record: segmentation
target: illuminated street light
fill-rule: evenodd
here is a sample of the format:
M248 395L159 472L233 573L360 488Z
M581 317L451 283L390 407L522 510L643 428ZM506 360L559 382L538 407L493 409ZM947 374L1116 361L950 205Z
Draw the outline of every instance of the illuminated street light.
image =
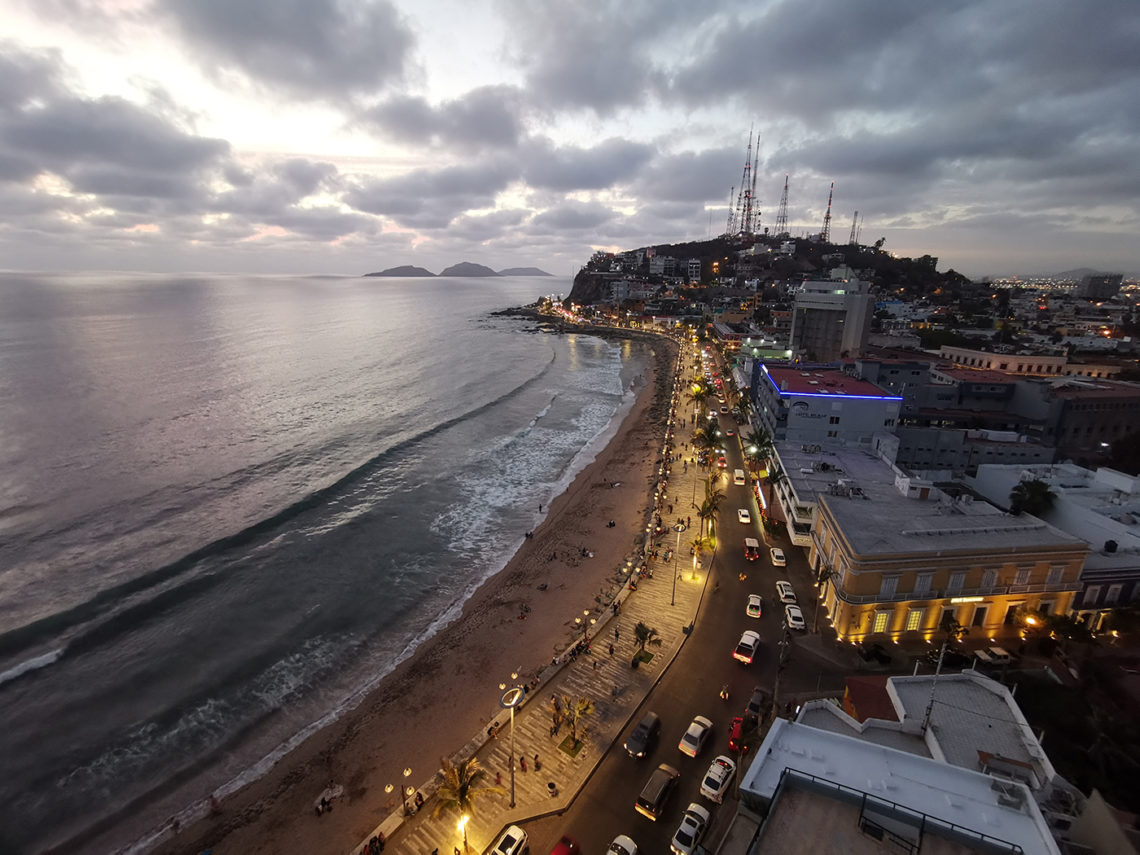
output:
M500 699L500 705L510 710L510 746L509 750L510 778L510 802L509 807L515 808L515 751L514 728L514 717L515 707L520 704L525 695L522 687L518 685L509 686L505 683L501 683L499 688L504 691ZM512 681L517 680L518 674L513 672L511 676Z

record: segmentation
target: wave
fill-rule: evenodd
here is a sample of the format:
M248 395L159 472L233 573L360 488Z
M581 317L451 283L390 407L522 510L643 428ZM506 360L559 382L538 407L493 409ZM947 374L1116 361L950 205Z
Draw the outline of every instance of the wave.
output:
M0 673L0 684L4 684L21 676L51 665L63 656L66 648L59 648L49 652L26 660Z
M478 416L515 397L543 379L554 363L553 353L542 369L510 390L472 409L431 426L390 446L326 486L313 491L277 512L233 534L214 540L170 563L103 590L83 602L0 635L0 656L12 656L76 629L122 607L133 597L151 592L164 584L176 581L205 562L250 544L291 523L301 515L331 503L355 484L434 435ZM122 633L134 630L143 622L220 581L216 573L182 583L177 587L164 591L150 602L138 604L73 640L64 649L64 656L76 650L86 650Z

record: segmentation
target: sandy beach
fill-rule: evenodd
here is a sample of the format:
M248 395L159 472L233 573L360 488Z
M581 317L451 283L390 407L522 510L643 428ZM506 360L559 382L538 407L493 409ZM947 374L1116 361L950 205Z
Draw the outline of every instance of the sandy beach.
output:
M612 591L614 570L642 544L665 427L677 350L674 341L653 337L654 362L638 382L637 399L611 441L550 506L545 519L502 571L482 586L465 607L460 618L427 643L383 681L370 697L332 726L310 738L256 782L222 800L218 814L173 832L154 851L168 855L194 855L211 848L213 855L296 852L348 853L399 805L399 792L385 793L386 784L421 786L433 778L442 757L450 757L487 726L498 710L499 683L518 670L522 681L533 677L582 633L573 620L595 604L595 596ZM119 826L104 839L87 839L84 851L109 851L154 829ZM330 813L317 818L312 804L331 781L345 790Z

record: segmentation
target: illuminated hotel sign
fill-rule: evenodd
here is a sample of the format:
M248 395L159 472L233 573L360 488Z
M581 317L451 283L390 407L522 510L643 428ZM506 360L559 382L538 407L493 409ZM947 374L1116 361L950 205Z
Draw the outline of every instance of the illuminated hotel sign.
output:
M955 604L979 602L983 601L985 597L977 596L971 597L959 597L950 599L951 604Z

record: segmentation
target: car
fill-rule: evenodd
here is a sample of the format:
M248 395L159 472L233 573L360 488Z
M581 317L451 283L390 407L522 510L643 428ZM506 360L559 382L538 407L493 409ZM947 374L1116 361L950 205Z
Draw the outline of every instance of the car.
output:
M728 415L729 414L729 410L727 406L721 406L719 410L720 414L724 415Z
M759 541L753 538L744 538L744 551L746 559L752 561L757 560L760 556L760 546Z
M700 786L700 794L712 801L719 804L723 802L724 795L731 784L736 770L736 763L726 755L719 755L712 762Z
M782 549L773 546L770 550L771 565L778 567L782 567L786 566L786 559Z
M761 713L767 705L767 693L762 687L756 687L746 707L745 713L749 716L759 719Z
M751 664L760 643L760 637L758 633L754 631L748 630L743 633L739 642L733 652L733 658L747 665Z
M726 469L727 465L726 457L720 456L717 461L718 468L722 469Z
M647 711L624 743L624 747L631 757L642 758L648 754L656 743L660 733L661 725L658 715L651 711Z
M746 609L746 613L749 617L760 618L763 612L763 603L762 596L757 594L749 594Z
M975 651L974 655L976 656L980 664L987 665L1003 665L1008 664L1011 660L1011 656L1005 649L995 646L991 646Z
M663 763L654 770L637 799L635 803L635 810L655 822L664 810L670 796L680 777L680 772L673 767Z
M798 605L792 604L785 604L785 621L789 629L798 630L806 630L806 624L801 610Z
M735 432L734 430L730 428L725 431L726 436L731 437L735 436Z
M690 805L686 808L680 825L675 833L671 842L671 852L675 855L691 855L707 828L710 818L710 813L704 807L697 803L690 803Z
M741 508L737 510L738 521L743 524L751 524L751 518L750 511L747 509Z
M746 752L748 747L744 743L745 729L746 725L744 717L739 716L732 719L729 729L729 740L728 745L730 750L735 752L742 751Z
M712 721L703 716L696 716L682 737L677 748L683 753L692 757L697 756L711 733Z
M581 848L578 842L573 838L563 835L555 846L551 851L550 855L580 855Z
M504 831L490 851L490 855L522 855L529 852L528 839L526 832L517 825L511 825Z
M638 855L638 848L635 842L629 837L625 835L618 835L610 845L607 851L607 855Z
M880 644L869 644L864 641L857 646L856 650L859 656L865 661L871 661L872 659L884 665L890 665L892 660L890 653Z
M928 652L923 658L926 663L932 666L937 666L941 655L943 668L967 668L973 664L974 657L963 649L947 646L944 655L939 647ZM859 653L864 659L869 658L862 653L864 645L860 645L857 649ZM881 649L881 645L871 645L877 647Z
M778 598L781 603L797 603L797 599L793 588L789 582L781 580L775 583Z

